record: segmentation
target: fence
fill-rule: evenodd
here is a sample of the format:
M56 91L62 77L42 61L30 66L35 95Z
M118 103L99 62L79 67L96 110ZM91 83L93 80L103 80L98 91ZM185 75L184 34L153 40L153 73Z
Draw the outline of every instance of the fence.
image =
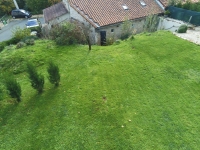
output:
M181 20L185 22L191 23L191 24L195 25L200 26L200 12L193 11L184 9L171 6L170 6L166 9L170 11L170 17L174 19Z
M6 25L8 20L8 15L4 15L4 16L0 18L0 22L4 23L2 24L5 25Z

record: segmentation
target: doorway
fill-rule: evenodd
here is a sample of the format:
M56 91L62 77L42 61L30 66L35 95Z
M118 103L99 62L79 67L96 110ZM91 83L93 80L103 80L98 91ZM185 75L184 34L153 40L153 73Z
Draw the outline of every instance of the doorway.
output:
M100 31L101 41L101 45L104 46L106 45L106 31Z

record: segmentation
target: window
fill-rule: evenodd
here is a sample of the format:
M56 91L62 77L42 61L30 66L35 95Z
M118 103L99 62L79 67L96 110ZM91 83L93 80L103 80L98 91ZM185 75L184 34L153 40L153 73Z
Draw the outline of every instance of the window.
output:
M142 6L146 6L146 3L144 1L140 1L140 3Z
M114 29L111 29L111 32L114 32Z
M122 6L124 10L128 10L128 7L125 5Z

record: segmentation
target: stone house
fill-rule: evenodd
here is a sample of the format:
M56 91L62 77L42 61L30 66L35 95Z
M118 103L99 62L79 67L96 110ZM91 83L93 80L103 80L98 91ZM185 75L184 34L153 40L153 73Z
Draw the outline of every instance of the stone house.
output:
M43 10L43 12L45 23L46 23L48 28L50 28L57 24L61 23L61 22L69 20L70 18L69 12L65 6L63 2L60 2L56 4Z
M125 20L129 20L133 29L138 33L143 31L144 21L145 21L145 17L151 14L159 14L163 13L163 8L161 2L157 0L100 0L64 0L59 4L66 7L65 13L67 14L50 11L45 13L46 10L44 10L44 18L53 18L49 23L50 27L54 22L59 23L57 17L46 17L46 15L53 16L55 12L57 14L62 14L66 16L65 20L75 20L80 22L89 27L90 27L90 35L92 40L91 43L95 44L103 45L108 37L112 37L117 40L121 35L122 25ZM60 11L60 9L57 10ZM51 6L54 7L56 6Z

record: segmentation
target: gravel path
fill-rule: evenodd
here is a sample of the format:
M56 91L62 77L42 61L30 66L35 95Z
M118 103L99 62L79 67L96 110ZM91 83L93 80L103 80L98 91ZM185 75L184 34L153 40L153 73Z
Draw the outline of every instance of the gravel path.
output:
M200 45L200 27L197 27L193 30L187 30L187 33L177 33L175 32L173 33L179 37L194 43Z

